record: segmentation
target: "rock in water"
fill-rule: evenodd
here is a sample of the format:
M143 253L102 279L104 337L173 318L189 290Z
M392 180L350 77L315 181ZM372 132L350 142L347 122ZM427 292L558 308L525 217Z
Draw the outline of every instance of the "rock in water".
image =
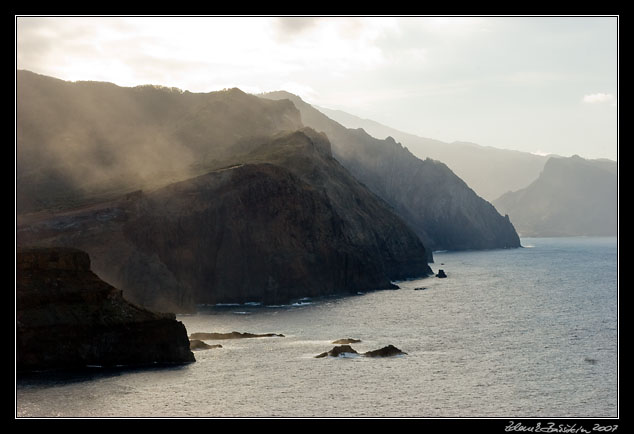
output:
M82 368L90 365L105 366L136 366L162 364L181 364L195 361L184 325L175 319L175 315L170 313L155 313L132 304L123 299L122 292L103 281L91 271L89 255L81 250L69 248L30 248L17 250L16 315L16 366L18 372Z
M332 342L334 344L343 344L360 343L361 341L362 340L351 338L346 338L344 339L339 339Z
M339 346L333 347L333 349L327 352L322 353L314 357L317 358L322 358L328 356L334 357L345 356L345 354L357 354L359 353L349 345L341 345Z
M443 269L439 269L438 274L437 272L436 277L441 278L446 278L447 276Z
M362 355L369 357L387 357L399 355L403 355L408 354L397 348L392 345L387 346L377 350L367 352Z
M351 354L360 355L368 357L387 357L399 355L406 355L406 353L397 348L392 345L387 346L379 349L360 354L349 345L341 345L335 347L330 351L319 354L314 358L322 358L327 356L336 357L347 354Z
M235 331L228 333L217 333L213 332L211 333L199 332L190 334L190 339L209 340L239 339L249 338L272 337L284 337L284 334L265 333L267 334L255 334L246 332L244 333Z
M194 351L197 350L203 350L217 348L222 348L222 345L218 344L214 345L210 345L206 343L201 340L193 339L194 340L190 340L190 349Z

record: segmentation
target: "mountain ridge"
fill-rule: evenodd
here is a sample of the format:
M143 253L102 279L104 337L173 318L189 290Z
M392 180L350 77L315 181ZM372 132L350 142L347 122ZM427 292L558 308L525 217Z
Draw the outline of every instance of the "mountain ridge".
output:
M571 157L551 157L546 163L543 170L535 181L523 189L506 193L494 202L496 207L512 216L523 236L611 236L617 234L618 224L618 189L617 166L615 162L588 160L575 155Z
M58 245L79 248L90 253L95 271L102 277L122 289L130 301L152 309L182 312L194 310L196 304L254 301L277 304L303 297L393 288L391 281L430 275L426 249L417 236L372 193L354 179L332 156L326 137L305 127L300 131L282 133L254 148L251 152L220 163L216 170L146 192L138 192L100 205L25 221L18 219L17 238L21 245Z
M447 142L420 136L395 129L370 119L365 119L343 111L319 107L322 112L350 128L363 128L370 134L378 138L390 136L398 140L419 158L429 157L446 163L450 168L482 197L492 202L508 191L514 191L526 187L538 177L549 157L561 157L554 154L540 155L522 151L492 147L470 142L461 141ZM615 163L612 159L595 159L594 162L604 160L610 163ZM486 177L481 176L486 172Z
M333 154L352 174L393 207L398 214L412 227L427 246L434 250L454 250L520 247L519 239L509 219L499 215L492 205L480 197L442 162L430 159L421 160L391 137L382 140L375 138L362 129L350 129L331 119L295 95L285 91L278 91L259 95L266 98L290 99L300 112L303 123L327 135L332 145Z

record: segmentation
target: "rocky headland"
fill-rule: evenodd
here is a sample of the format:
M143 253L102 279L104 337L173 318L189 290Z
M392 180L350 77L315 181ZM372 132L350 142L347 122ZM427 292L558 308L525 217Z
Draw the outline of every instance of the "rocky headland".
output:
M122 292L99 278L91 269L90 259L87 253L73 248L26 248L17 250L16 283L16 368L18 372L77 369L93 366L108 367L186 364L195 361L184 325L175 319L174 314L150 312L123 299Z
M431 275L426 248L417 236L384 202L351 176L331 155L330 144L326 137L310 129L302 129L262 140L252 151L224 162L210 172L151 191L130 193L115 200L69 210L18 216L17 245L58 245L79 248L89 253L93 261L93 269L106 280L122 290L130 301L153 310L192 312L197 304L260 302L266 304L282 304L298 298L350 293L396 287L391 281Z

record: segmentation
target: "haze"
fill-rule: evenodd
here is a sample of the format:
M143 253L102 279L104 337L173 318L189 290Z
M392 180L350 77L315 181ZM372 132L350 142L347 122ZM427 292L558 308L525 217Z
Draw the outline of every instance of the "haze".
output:
M40 17L20 16L16 18L16 67L66 80L108 81L121 86L156 84L200 93L235 87L251 94L284 89L315 105L340 110L374 120L403 131L448 142L461 141L540 154L618 159L618 16L589 17Z

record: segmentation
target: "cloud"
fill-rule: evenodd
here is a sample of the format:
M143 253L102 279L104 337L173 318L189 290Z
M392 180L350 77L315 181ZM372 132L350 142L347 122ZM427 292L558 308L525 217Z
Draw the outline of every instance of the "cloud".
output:
M539 149L538 150L531 152L531 154L539 156L547 156L552 154L550 152L546 152Z
M314 17L278 17L273 20L273 24L280 38L293 37L315 26L317 23L318 18Z
M613 94L607 93L594 93L596 94L591 94L583 96L583 102L591 104L609 104L616 105L616 98Z

